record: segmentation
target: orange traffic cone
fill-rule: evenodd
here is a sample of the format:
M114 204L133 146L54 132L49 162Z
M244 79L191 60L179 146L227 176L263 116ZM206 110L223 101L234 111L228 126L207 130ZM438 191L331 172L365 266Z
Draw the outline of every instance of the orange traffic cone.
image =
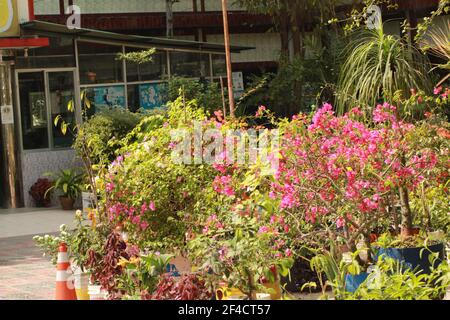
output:
M68 257L67 251L67 247L65 243L61 243L58 249L57 269L56 280L56 289L55 300L77 300L76 292L74 286L73 278L70 273L70 263Z

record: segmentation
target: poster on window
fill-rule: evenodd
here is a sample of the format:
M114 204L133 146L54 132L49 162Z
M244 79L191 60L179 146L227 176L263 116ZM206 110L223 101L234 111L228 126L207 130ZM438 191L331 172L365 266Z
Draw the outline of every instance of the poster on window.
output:
M154 84L143 84L139 86L140 98L140 106L145 109L154 109L163 107L165 104L164 84L158 83Z
M121 107L125 108L125 93L124 86L110 86L108 87L97 87L93 89L94 93L94 102L96 108L109 107Z

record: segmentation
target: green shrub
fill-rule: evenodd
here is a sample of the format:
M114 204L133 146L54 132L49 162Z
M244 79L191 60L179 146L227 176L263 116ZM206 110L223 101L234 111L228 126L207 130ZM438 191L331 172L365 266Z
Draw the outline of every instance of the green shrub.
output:
M125 109L111 108L96 114L79 127L74 144L74 148L79 156L84 157L89 156L92 164L108 163L114 160L116 151L120 146L120 140L126 136L139 123L142 118L141 114L131 112Z
M177 100L180 96L183 96L184 101L191 101L195 100L200 107L207 111L212 112L218 110L222 110L223 106L221 90L219 84L213 82L183 78L179 77L172 77L168 83L168 101L173 102ZM223 92L226 98L228 96L227 92Z

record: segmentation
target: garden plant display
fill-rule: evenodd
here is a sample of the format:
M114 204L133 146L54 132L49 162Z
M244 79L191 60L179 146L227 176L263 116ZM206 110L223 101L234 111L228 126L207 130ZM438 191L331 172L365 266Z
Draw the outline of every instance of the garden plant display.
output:
M381 28L374 31L351 34L349 50L342 51L344 63L339 66L338 51L322 53L320 61L308 62L301 57L281 63L277 76L263 75L256 87L250 89L238 103L237 117L226 116L221 109L221 95L216 86L176 77L168 82L169 101L164 109L136 114L117 110L85 117L85 124L74 129L76 154L81 158L96 202L86 218L79 212L74 230L63 227L59 237L36 237L38 245L53 258L58 242L65 241L74 262L108 293L108 299L143 300L210 300L218 293L234 292L249 300L269 294L272 298L283 299L308 290L320 290L323 299L441 299L450 282L448 263L443 249L450 239L449 198L450 156L449 91L444 82L433 88L434 74L429 73L429 60L414 45L396 36L387 36ZM312 87L321 88L311 112L298 113L305 105L303 92ZM281 118L259 102L260 98L281 108L286 100L288 117ZM255 131L258 144L270 139L279 143L260 144L253 162L251 147L237 150L239 143L249 146ZM172 263L177 257L189 261L189 268L182 272L174 271ZM286 289L292 271L302 276L301 287ZM422 258L416 265L400 254L409 250ZM301 89L294 95L279 97L284 88ZM314 75L310 65L324 68ZM302 84L310 75L315 83ZM215 138L220 147L211 151ZM296 113L290 112L296 102L299 106ZM251 116L243 107L250 103ZM79 192L75 185L71 190L74 196ZM88 107L85 92L82 101ZM143 55L149 59L151 50ZM299 266L308 270L293 270ZM207 161L210 154L215 161Z

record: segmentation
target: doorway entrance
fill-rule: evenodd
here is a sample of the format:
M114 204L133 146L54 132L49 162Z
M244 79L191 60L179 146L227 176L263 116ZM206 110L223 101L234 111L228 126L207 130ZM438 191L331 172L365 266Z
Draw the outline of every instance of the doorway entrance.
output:
M68 124L75 124L76 120L75 105L75 83L74 81L75 69L51 69L49 70L18 70L16 73L17 93L19 106L21 139L20 143L22 152L37 150L41 151L46 150L52 150L71 147L73 137L69 134L63 134L61 130L60 126L55 126L55 120L58 116Z

